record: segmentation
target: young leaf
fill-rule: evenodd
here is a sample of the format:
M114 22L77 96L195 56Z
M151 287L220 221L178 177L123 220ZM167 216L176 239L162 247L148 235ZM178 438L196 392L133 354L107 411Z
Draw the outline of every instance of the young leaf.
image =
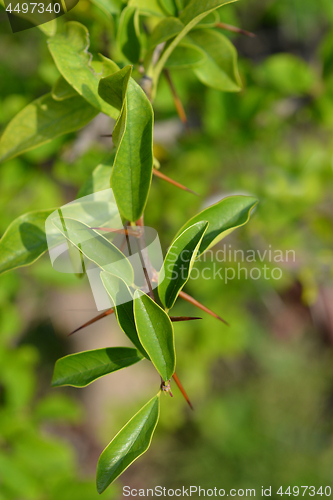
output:
M65 24L65 33L56 35L48 40L49 49L59 71L68 83L87 101L97 109L114 118L117 118L118 112L115 108L106 103L98 94L98 85L101 75L98 75L90 64L91 60L91 55L88 51L89 45L89 34L87 28L78 22L71 21ZM112 70L112 65L108 65L107 75L116 70L116 65Z
M101 274L101 278L104 286L114 305L116 315L119 325L126 335L133 343L138 350L149 360L149 357L142 345L139 339L135 323L133 307L133 298L125 282L116 276L115 276L103 271Z
M140 44L139 31L139 25L138 12L136 8L128 6L123 10L120 18L117 36L118 45L123 54L128 60L134 64L139 62L141 48Z
M80 387L84 387L103 376L113 372L132 365L144 359L136 349L124 347L115 347L111 348L105 348L87 351L69 355L56 361L52 382L53 387L67 386Z
M64 236L90 260L102 269L122 278L129 285L133 283L134 278L133 269L130 263L123 253L109 241L97 232L82 222L69 218L63 218L60 212L60 217L51 220L55 226Z
M159 418L160 406L159 394L153 398L137 413L132 418L119 432L105 449L100 456L97 467L97 489L100 494L138 458L149 448Z
M206 59L202 64L194 69L196 75L202 83L221 91L230 92L236 92L240 90L242 85L239 75L237 65L237 51L231 42L223 35L216 31L205 29L192 31L188 38L199 48L206 54Z
M174 68L178 69L183 68L196 68L204 63L206 58L205 54L200 48L193 45L189 43L180 43L174 50L169 57L166 63L165 67L170 69Z
M189 227L175 239L165 258L163 266L164 273L160 273L160 281L158 287L159 296L163 305L168 309L173 306L181 290L189 279L190 273L200 245L208 226L208 222L202 221Z
M176 237L189 227L197 222L205 220L209 222L209 226L202 240L198 253L199 255L206 251L237 228L247 223L249 219L252 210L258 202L256 198L249 196L236 195L227 197L204 210L192 218L181 228Z
M147 295L138 290L134 293L134 313L135 321L139 338L143 346L147 352L152 362L164 381L170 380L175 370L176 359L173 326L169 317L163 309Z
M158 45L172 38L178 34L184 28L184 24L177 18L173 17L167 17L169 18L162 19L156 26L153 30L149 38L149 47L150 49L154 48Z
M4 131L0 140L0 162L7 160L50 141L55 138L64 134L75 131L83 127L97 115L98 111L78 95L62 101L55 101L50 94L46 95L37 99L27 106L13 118Z
M0 273L13 269L31 264L37 260L41 255L47 251L47 244L45 232L45 220L55 209L50 210L31 212L23 215L12 222L0 240Z
M147 97L139 85L131 77L131 67L127 66L120 71L100 81L99 90L100 96L116 108L122 106L120 115L113 132L113 140L117 149L111 177L111 185L121 216L130 221L137 221L141 216L145 207L150 187L153 167L153 112L152 107Z
M184 37L201 21L209 14L218 8L236 0L191 0L179 16L180 21L184 24L184 28L179 33L166 48L153 70L153 78L155 83L154 88L155 92L158 79L168 59L173 51Z

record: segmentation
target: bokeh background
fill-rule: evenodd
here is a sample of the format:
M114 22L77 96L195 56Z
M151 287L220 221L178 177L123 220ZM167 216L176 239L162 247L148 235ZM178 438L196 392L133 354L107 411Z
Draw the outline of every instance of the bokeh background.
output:
M103 496L109 500L121 499L123 484L136 488L199 486L207 488L251 488L272 487L272 496L278 499L277 488L297 485L332 486L333 480L333 211L332 188L333 166L333 4L331 0L244 0L220 9L221 21L255 32L256 38L228 34L238 49L240 73L245 88L238 94L225 94L204 87L188 70L171 73L188 116L191 132L186 132L178 119L167 82L162 79L155 105L155 151L163 172L201 194L200 198L176 189L160 179L154 179L144 223L158 230L164 251L183 223L204 207L230 193L251 193L261 201L249 223L224 240L215 250L231 245L231 249L295 251L295 261L277 263L282 270L282 279L235 279L231 281L192 279L184 290L228 320L229 328L206 314L200 322L176 324L177 371L196 409L192 413L175 386L173 399L163 396L161 419L150 449ZM159 380L148 361L99 380L85 389L50 389L53 365L60 356L85 349L126 344L114 318L108 317L69 338L67 333L97 314L88 281L54 271L46 254L35 265L0 276L0 500L91 500L98 498L94 483L95 464L102 449L140 406L157 392ZM0 234L20 214L31 210L56 207L74 200L80 187L112 147L111 139L99 137L111 131L112 123L100 115L88 127L0 165ZM48 91L58 76L43 35L37 28L12 34L4 10L0 9L0 131L26 104ZM113 19L87 0L82 0L61 22L75 19L90 28L92 52L112 55L115 49ZM196 315L194 306L179 300L174 310L174 315ZM197 269L238 266L234 263L198 262ZM242 263L249 268L277 267L275 263L262 262Z

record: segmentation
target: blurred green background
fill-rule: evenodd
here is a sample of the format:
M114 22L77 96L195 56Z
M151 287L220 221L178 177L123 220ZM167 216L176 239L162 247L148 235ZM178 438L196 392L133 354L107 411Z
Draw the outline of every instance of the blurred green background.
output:
M258 497L262 486L271 487L273 498L280 486L333 486L333 211L332 188L333 164L333 4L331 0L242 0L219 10L221 21L255 32L256 39L228 34L239 51L239 66L244 88L239 94L223 94L203 86L188 70L171 73L188 116L191 132L184 131L176 114L167 81L162 78L154 107L156 117L155 152L164 173L200 193L200 198L181 191L159 179L154 179L144 222L158 230L164 251L185 221L206 206L231 193L251 193L261 200L249 223L219 244L215 250L230 249L295 251L295 258L285 262L242 262L242 267L263 269L263 265L282 268L281 279L244 279L245 272L227 283L222 279L191 279L184 290L228 320L229 328L206 314L200 322L176 324L177 371L196 409L191 412L175 386L173 399L163 396L161 418L150 451L138 461L103 495L107 499L122 499L122 485L138 488L197 486L208 488L256 488ZM0 276L0 500L92 500L98 497L94 483L94 473L99 453L138 408L157 391L159 380L146 362L96 382L87 389L50 389L54 361L64 354L80 350L124 343L115 321L111 316L68 339L66 334L97 313L87 280L53 271L47 254L34 265ZM0 235L14 218L30 210L56 207L74 200L81 185L110 149L112 140L99 137L112 131L109 121L98 118L84 130L58 139L0 166ZM46 37L36 28L12 35L3 8L0 12L0 133L14 115L32 100L49 91L58 75L46 45ZM88 1L83 0L59 22L75 19L89 27L92 53L114 54L114 20ZM237 268L237 262L220 262L215 258L196 264L197 270L231 267ZM199 311L179 299L174 315L195 315Z

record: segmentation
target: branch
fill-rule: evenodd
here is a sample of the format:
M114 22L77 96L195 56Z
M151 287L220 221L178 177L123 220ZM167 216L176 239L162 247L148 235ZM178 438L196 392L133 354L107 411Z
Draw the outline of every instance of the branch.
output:
M257 35L253 33L234 26L221 22L220 22L216 24L215 27L239 34L240 34L253 38L257 37L255 36Z
M217 319L218 319L224 323L228 326L230 326L229 323L212 311L189 295L182 291L179 294L180 297L196 306L197 307L206 312Z

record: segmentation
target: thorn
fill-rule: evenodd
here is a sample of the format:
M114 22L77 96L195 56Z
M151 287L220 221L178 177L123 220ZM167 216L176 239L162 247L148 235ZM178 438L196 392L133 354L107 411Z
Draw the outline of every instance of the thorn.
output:
M176 110L181 121L184 125L187 131L189 131L190 130L185 111L181 101L175 87L171 78L171 76L169 70L165 69L164 68L164 73L168 82L173 98Z
M100 135L100 137L105 137L103 138L108 137L110 137L108 138L112 137L112 134L103 134L105 135Z
M164 180L181 189L191 193L197 196L201 196L199 194L168 177L162 173L154 167L153 170L154 175Z
M174 380L181 392L191 409L194 411L194 409L183 387L176 373L175 374L174 372L173 377Z
M198 320L203 318L197 317L171 317L170 315L170 320L173 322L189 321L194 320Z
M256 34L253 33L237 27L221 22L220 22L216 24L215 27L226 30L232 32L244 35L249 37L254 38L256 37Z
M73 335L73 334L82 329L88 326L105 317L108 315L112 314L114 312L113 308L110 309L93 318L87 322L83 325L79 327L67 335L69 336Z
M230 326L229 323L212 311L189 295L182 291L179 294L180 297L196 306L197 307L206 312L212 316L218 319L228 326Z

